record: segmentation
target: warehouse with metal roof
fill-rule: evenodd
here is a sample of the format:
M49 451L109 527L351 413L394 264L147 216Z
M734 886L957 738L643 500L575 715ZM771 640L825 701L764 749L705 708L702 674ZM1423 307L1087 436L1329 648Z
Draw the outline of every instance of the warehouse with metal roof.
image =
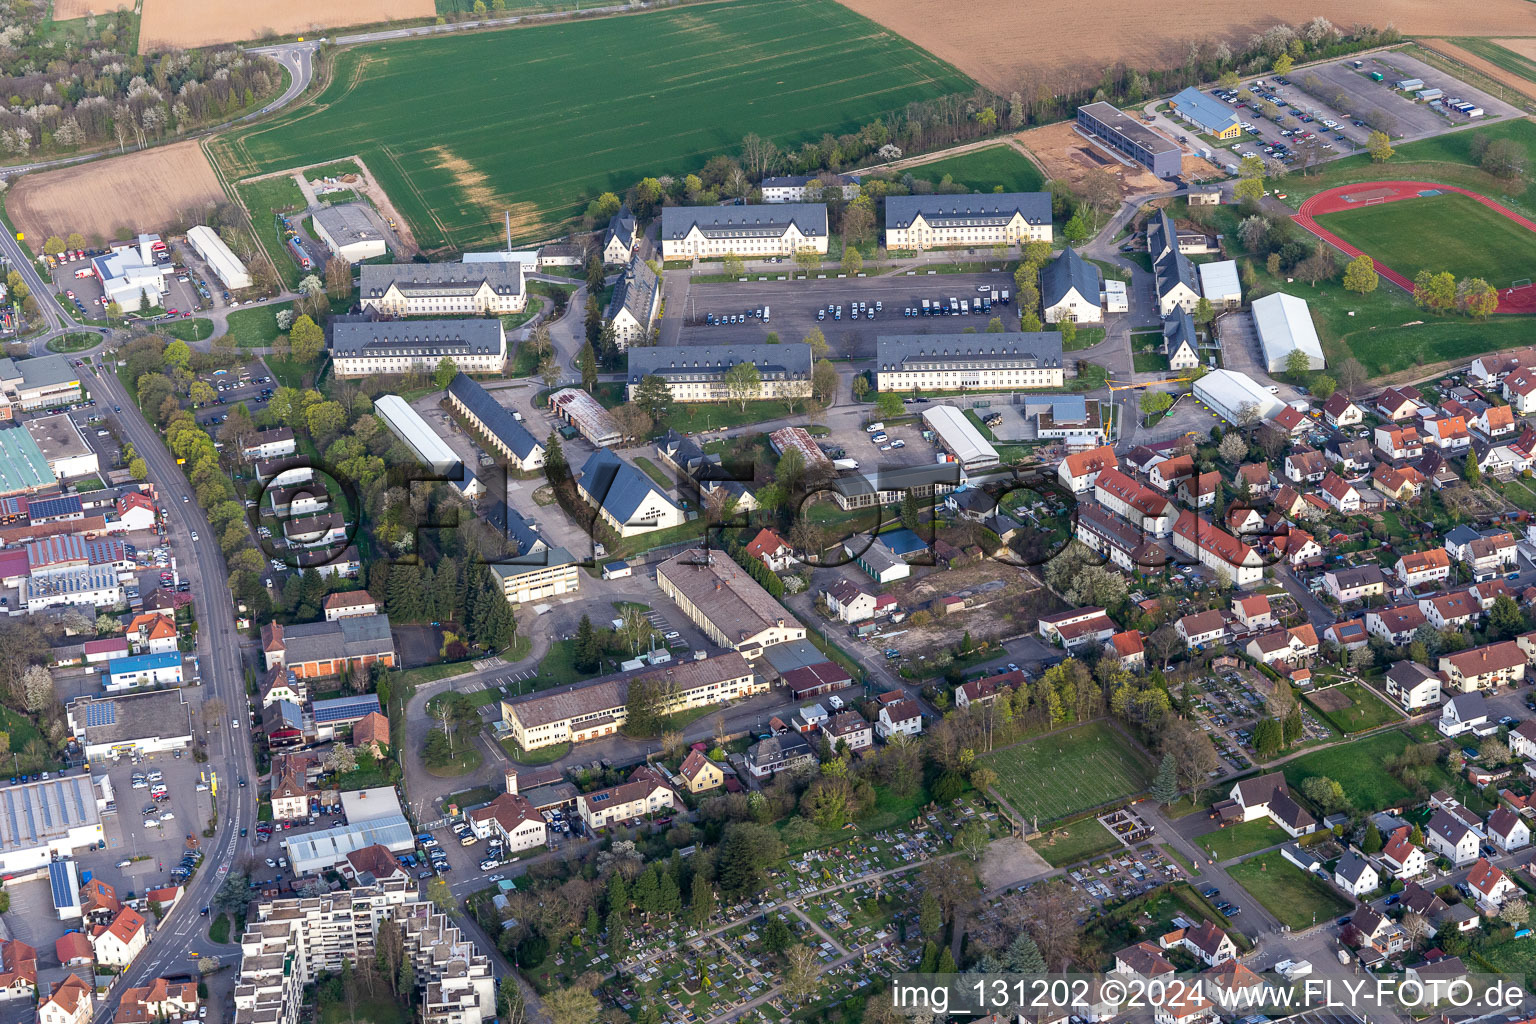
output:
M188 241L217 277L232 291L252 287L252 280L244 265L234 254L214 230L206 225L196 225L187 232Z
M20 426L0 429L0 496L35 493L53 488L57 485L57 478L49 466L48 460L30 433Z
M69 857L74 851L93 846L104 839L101 815L102 806L113 799L110 779L103 775L98 783L85 775L73 775L37 782L9 786L0 791L0 873L16 873L44 867L55 857Z
M1225 369L1217 369L1208 373L1195 382L1193 388L1194 397L1225 421L1232 424L1243 424L1245 408L1252 406L1258 421L1270 418L1284 406L1278 398L1245 374Z
M107 696L83 696L68 703L66 711L72 734L81 742L87 761L109 756L115 758L125 753L149 754L189 746L192 738L191 711L180 690L173 688Z
M446 475L455 467L462 466L462 461L421 416L403 399L395 395L382 395L375 401L374 410L397 437L410 448L420 461L436 473Z
M923 411L923 419L936 433L944 446L967 471L972 471L993 468L1000 464L1000 457L997 451L965 417L959 409L948 405L934 405Z

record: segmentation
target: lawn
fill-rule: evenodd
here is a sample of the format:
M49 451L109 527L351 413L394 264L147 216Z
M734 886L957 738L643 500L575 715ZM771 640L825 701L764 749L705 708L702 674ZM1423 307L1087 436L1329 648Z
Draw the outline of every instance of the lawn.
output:
M1169 361L1167 356L1156 352L1135 352L1133 356L1133 364L1135 372L1164 372L1169 370Z
M156 333L190 342L205 340L212 336L213 324L211 320L206 318L190 318L165 323L156 327Z
M747 401L745 409L737 402L682 404L673 405L661 423L657 423L655 432L660 433L667 427L682 433L695 433L757 423L805 413L805 401L796 403L796 412L792 414L784 402L773 400Z
M1277 853L1256 857L1228 869L1228 874L1283 924L1294 930L1308 928L1319 922L1327 922L1350 909L1350 905L1313 876L1303 872ZM1232 900L1236 894L1226 894Z
M1030 821L1051 822L1143 791L1151 779L1148 765L1123 737L1102 722L1095 722L1018 744L986 755L982 760L1000 776L995 790L1015 811Z
M1359 733L1395 721L1401 718L1383 700L1362 684L1354 682L1347 682L1340 685L1306 694L1305 699L1335 728L1345 734ZM1317 704L1320 699L1325 704L1331 703L1328 695L1348 697L1350 704L1346 707L1335 709L1326 709Z
M1278 844L1289 841L1289 835L1269 818L1265 817L1233 825L1196 837L1192 841L1216 861L1222 861L1241 856Z
M1062 829L1056 830L1029 843L1052 867L1060 867L1080 862L1111 850L1119 849L1121 845L1117 839L1095 819L1084 819Z
M263 124L226 134L213 142L214 158L232 178L242 178L342 155L361 155L428 251L502 242L503 211L511 209L514 241L549 238L603 190L624 191L643 177L696 172L712 156L736 151L743 136L754 132L791 151L826 135L849 132L914 101L971 91L967 77L902 38L841 6L809 0L764 0L470 34L466 33L357 46L336 52L329 85L312 100ZM636 40L645 39L645 60L634 61Z
M277 311L292 308L292 302L232 310L227 316L229 333L234 337L239 348L270 347L281 333L276 320Z
M999 144L903 169L900 174L938 184L947 176L954 182L974 192L1027 192L1040 190L1044 184L1044 176L1032 161L1010 145Z
M227 914L219 913L212 921L209 928L209 941L222 944L228 942L231 928L231 920Z
M1351 742L1338 744L1285 763L1282 769L1289 786L1299 789L1305 779L1314 776L1325 776L1339 782L1351 803L1361 811L1370 812L1400 805L1412 799L1413 793L1384 769L1385 762L1405 749L1411 742L1405 733L1393 730Z
M1536 277L1536 233L1467 196L1456 193L1445 193L1317 216L1319 225L1411 280L1420 270L1449 271L1458 278L1479 277L1499 288L1508 287L1513 280Z
M410 1008L385 997L356 1000L333 1001L327 999L317 1000L319 1024L410 1024L414 1014Z
M288 255L285 240L276 221L276 214L306 209L307 202L302 192L290 176L284 175L236 185L236 193L249 212L254 232L272 260L285 285L290 288L296 287L302 271L293 258ZM308 162L301 158L292 161L292 166Z
M71 353L81 351L92 347L98 344L103 340L100 335L82 332L66 334L52 339L45 344L49 351L57 353Z
M540 747L532 751L524 751L513 739L503 739L499 744L510 759L525 766L534 766L552 763L559 760L571 751L572 745L569 741Z

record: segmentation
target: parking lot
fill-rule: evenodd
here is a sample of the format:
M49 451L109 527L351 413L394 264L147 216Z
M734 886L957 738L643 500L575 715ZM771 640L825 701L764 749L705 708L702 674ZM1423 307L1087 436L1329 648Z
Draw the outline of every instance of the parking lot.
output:
M994 303L990 314L936 317L903 316L903 309L920 308L923 299L943 303L952 299L973 302L980 287L1013 290L1012 276L1002 272L945 274L920 270L870 278L706 283L685 282L681 320L663 338L663 344L704 345L763 342L771 332L785 342L802 341L813 328L820 328L836 356L868 358L875 354L875 338L881 334L925 334L958 333L970 326L982 331L991 317L1000 317L1009 329L1017 329L1017 308ZM766 321L753 316L738 324L707 324L707 316L739 315L765 307L770 311ZM867 303L876 315L852 319L852 303ZM841 305L842 320L826 310Z
M92 271L89 256L76 260L63 262L51 268L49 272L54 289L63 304L86 319L101 320L106 318L101 284ZM167 292L164 308L168 314L162 319L182 319L184 314L192 314L207 307L208 301L199 295L196 284L190 274L166 276ZM137 313L136 307L123 309L125 314ZM177 311L173 318L168 312L173 309ZM180 281L180 276L188 276L188 281Z
M270 392L279 386L270 376L265 366L259 360L228 371L216 371L202 375L200 379L215 388L218 400L196 411L196 419L203 424L220 424L233 404L244 403L253 415L266 407Z

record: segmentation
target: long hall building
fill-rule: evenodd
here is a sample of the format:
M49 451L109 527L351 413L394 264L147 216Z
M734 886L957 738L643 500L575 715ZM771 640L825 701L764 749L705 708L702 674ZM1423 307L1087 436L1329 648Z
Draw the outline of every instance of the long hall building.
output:
M878 391L934 391L1001 390L1065 386L1061 336L1057 331L1002 334L950 334L882 336L877 338L876 385Z
M941 247L1012 245L1030 241L1051 241L1053 237L1051 195L1046 192L956 195L888 196L885 201L886 228L885 243L888 250L922 250Z

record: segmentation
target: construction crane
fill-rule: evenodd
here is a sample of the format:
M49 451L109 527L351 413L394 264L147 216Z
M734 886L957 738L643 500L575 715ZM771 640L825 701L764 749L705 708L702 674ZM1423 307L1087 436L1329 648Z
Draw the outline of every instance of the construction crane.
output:
M1161 384L1189 382L1194 378L1171 378L1135 383L1116 383L1111 381L1107 382L1108 390L1112 392L1144 388Z

